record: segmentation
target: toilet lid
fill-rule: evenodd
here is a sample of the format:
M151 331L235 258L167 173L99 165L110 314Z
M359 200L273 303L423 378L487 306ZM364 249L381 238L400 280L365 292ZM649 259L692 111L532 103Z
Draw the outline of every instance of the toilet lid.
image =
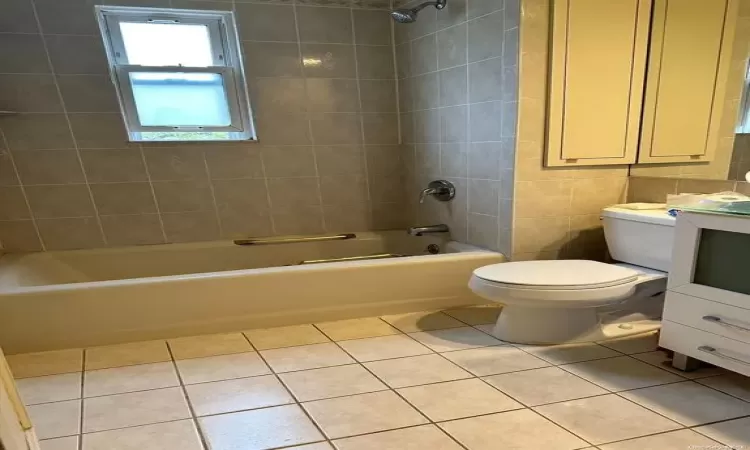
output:
M637 279L639 273L628 268L615 265L585 260L553 260L549 261L526 261L494 264L478 268L473 272L476 277L492 282L515 286L521 288L559 289L589 289L613 286L631 282Z

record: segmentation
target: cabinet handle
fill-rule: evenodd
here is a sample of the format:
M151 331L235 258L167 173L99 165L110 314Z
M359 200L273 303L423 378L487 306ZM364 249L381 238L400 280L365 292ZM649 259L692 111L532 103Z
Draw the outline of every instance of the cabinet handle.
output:
M709 322L728 327L747 332L750 332L750 328L745 327L730 323L723 320L720 317L708 315L709 316L703 316L702 319Z
M727 355L721 352L715 348L710 346L701 346L697 348L700 351L708 353L714 356L732 361L738 363L750 366L750 362L744 361L744 360Z

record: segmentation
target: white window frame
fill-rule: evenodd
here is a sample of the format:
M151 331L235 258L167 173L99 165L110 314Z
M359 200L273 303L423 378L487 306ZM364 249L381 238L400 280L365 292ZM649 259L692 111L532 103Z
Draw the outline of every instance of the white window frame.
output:
M154 132L207 132L228 132L228 140L208 137L200 140L218 140L222 141L255 140L256 136L246 86L239 41L233 13L222 11L206 11L153 8L96 6L96 11L108 61L113 84L117 92L121 110L131 141L152 141L144 137L143 133ZM203 73L220 75L225 89L230 116L230 124L226 126L147 126L140 123L130 80L131 72L170 73ZM167 66L146 66L129 64L120 27L120 22L200 24L208 28L213 58L213 65L206 67Z

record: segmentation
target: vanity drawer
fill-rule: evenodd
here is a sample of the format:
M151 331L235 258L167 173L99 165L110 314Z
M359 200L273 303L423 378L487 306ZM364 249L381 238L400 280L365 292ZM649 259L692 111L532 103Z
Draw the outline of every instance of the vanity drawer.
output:
M738 341L668 321L663 321L659 342L660 346L674 351L745 375L750 377L750 344Z
M681 324L740 341L750 343L750 310L728 305L678 293L667 291L663 319Z

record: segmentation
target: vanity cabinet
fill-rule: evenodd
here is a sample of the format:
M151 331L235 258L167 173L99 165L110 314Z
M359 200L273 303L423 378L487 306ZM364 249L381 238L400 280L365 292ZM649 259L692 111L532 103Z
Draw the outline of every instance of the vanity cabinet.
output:
M556 0L552 1L546 166L575 166L644 163L695 162L710 161L719 141L719 125L723 108L739 0Z

